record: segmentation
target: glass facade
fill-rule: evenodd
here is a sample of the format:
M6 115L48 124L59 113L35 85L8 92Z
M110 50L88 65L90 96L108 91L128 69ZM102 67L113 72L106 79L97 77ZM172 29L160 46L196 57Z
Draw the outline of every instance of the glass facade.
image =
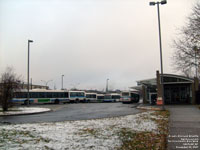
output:
M191 94L190 90L191 92L190 84L174 84L170 85L164 85L164 89L165 103L168 104L174 104L179 103L180 105L180 103L184 104L184 103L186 104L191 103L190 92Z

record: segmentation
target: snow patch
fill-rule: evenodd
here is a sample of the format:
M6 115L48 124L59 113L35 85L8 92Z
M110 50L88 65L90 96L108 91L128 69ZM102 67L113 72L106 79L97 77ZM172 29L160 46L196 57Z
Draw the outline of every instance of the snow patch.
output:
M10 110L12 111L0 112L0 116L3 115L13 115L28 114L33 113L46 112L52 110L48 108L33 107L21 107L17 108L14 108Z
M14 135L19 141L25 141L20 143L10 141L4 139L4 143L0 143L0 149L2 144L3 144L2 148L11 147L15 145L15 149L41 149L45 148L62 150L72 150L70 149L86 150L90 149L94 150L98 149L99 150L108 150L115 149L121 145L121 142L118 133L121 129L126 128L136 132L143 131L151 131L156 132L157 126L155 122L151 120L153 111L149 112L144 112L139 114L120 117L87 120L75 121L70 121L50 123L42 123L24 124L8 125L4 125L0 126L0 132L7 132L14 131L21 134L20 136ZM23 136L24 131L27 135L31 134L29 137ZM30 141L31 136L32 138ZM0 139L1 142L1 136Z

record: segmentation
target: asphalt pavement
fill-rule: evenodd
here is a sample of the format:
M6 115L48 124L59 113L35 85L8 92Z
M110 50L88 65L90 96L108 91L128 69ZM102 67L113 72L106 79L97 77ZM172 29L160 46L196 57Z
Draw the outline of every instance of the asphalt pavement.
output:
M49 105L43 105L43 107L51 108L53 111L45 113L39 114L16 116L4 116L0 117L0 123L11 123L15 124L24 123L29 123L48 122L57 122L61 121L80 120L94 119L101 118L114 117L132 114L136 114L142 111L136 108L138 104L132 104L112 103L79 103L77 104L69 104ZM42 107L41 105L37 107Z

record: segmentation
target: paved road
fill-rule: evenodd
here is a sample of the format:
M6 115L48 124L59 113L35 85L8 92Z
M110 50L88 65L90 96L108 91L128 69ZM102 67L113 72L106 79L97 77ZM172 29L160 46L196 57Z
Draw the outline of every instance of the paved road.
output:
M41 114L30 115L16 116L8 116L0 117L0 123L5 122L18 124L19 123L26 123L47 122L55 122L59 121L76 120L82 120L99 118L112 117L138 113L142 110L135 109L138 104L131 104L111 103L78 103L80 104L75 104L55 105L43 105L39 107L49 107L54 111L50 112Z

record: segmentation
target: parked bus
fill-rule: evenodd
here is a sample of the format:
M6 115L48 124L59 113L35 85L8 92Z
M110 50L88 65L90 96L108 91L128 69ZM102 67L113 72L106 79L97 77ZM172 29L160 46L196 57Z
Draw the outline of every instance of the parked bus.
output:
M121 102L124 103L138 103L139 101L140 96L139 95L137 92L126 91L122 91L124 92L121 92Z
M97 102L97 94L95 93L85 93L86 98L86 102Z
M85 102L86 101L85 92L83 91L69 91L69 98L70 102L75 102L76 103L81 102Z
M115 102L115 99L113 99L111 94L105 94L104 97L103 102Z
M62 103L66 103L69 102L68 93L67 91L59 90L54 90L38 89L34 89L29 91L29 104L38 104L43 103L41 104L48 103L53 103L58 104L62 102ZM13 102L17 104L28 104L28 100L27 97L28 93L27 90L23 90L18 92L17 91L14 95L16 96L12 99L12 103Z
M104 98L104 94L97 94L97 101L99 102L103 102Z
M121 97L120 94L116 93L111 93L111 97L114 101L119 102Z

